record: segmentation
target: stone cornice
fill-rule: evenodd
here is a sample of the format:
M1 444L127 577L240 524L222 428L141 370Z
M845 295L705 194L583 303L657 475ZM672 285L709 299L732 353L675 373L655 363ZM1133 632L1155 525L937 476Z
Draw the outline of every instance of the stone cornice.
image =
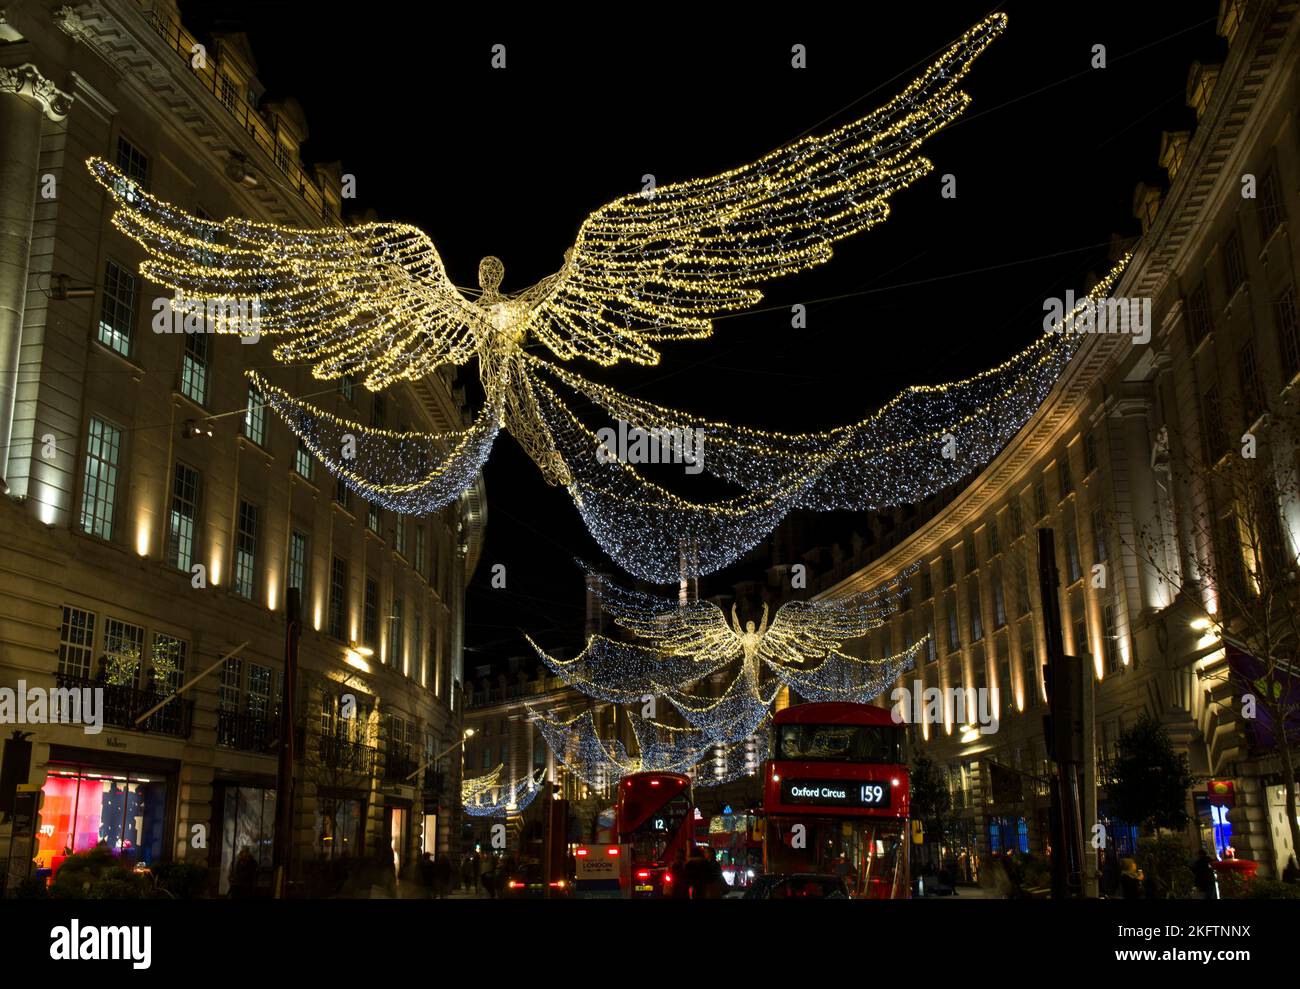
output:
M14 67L0 66L0 94L11 94L29 99L40 105L44 113L51 121L60 122L66 118L72 107L73 96L62 91L30 62Z

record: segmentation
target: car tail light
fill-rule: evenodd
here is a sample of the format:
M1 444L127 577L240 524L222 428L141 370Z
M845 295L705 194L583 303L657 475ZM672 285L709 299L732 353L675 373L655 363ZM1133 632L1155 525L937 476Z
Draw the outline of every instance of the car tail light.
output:
M584 848L579 848L576 852L576 857L586 857L589 853L588 849Z
M666 872L663 877L664 884L672 884L673 880L671 873Z
M516 881L512 880L508 882L508 888L513 889L521 888L522 884Z
M558 881L553 881L549 883L549 886L553 888L557 888L561 889L565 888L567 884L563 879Z
M607 849L607 854L612 857L617 857L620 853L620 849L616 846L612 846Z
M651 876L649 870L638 870L636 874L638 879L647 879Z

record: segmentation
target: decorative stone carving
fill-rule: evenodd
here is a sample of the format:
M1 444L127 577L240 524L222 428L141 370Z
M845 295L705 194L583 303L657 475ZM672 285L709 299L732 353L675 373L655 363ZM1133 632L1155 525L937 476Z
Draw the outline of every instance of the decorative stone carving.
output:
M63 5L52 12L52 19L59 28L72 37L81 40L86 37L88 30L87 25L76 9L69 5Z
M65 119L72 106L73 97L61 91L30 62L14 68L0 66L0 94L5 93L28 97L40 103L45 113L55 122Z

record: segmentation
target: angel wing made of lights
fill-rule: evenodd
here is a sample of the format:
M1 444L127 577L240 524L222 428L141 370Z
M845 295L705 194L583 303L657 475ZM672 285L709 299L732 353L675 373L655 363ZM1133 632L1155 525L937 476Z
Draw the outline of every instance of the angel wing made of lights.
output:
M1002 365L966 381L908 389L870 418L823 434L780 434L729 426L633 400L578 376L524 347L536 344L561 361L582 357L598 364L658 362L657 342L707 336L715 317L755 305L763 282L827 261L836 242L886 219L890 197L932 169L918 149L927 137L962 113L970 98L957 87L976 57L1005 29L1006 15L995 14L975 25L897 96L867 115L824 134L806 136L751 163L708 178L672 183L617 199L586 217L559 270L526 290L502 293L502 262L490 256L480 263L478 290L455 287L430 237L412 225L382 222L330 228L291 228L236 218L216 221L194 216L149 194L107 161L90 159L90 171L117 201L113 223L146 250L142 275L177 292L177 305L248 300L279 361L309 365L320 379L353 376L373 390L476 358L487 402L467 427L441 434L390 432L342 420L248 371L260 393L321 462L367 500L409 515L438 511L472 484L502 428L514 435L550 483L566 487L598 543L625 571L656 583L709 573L735 560L795 508L867 510L916 500L969 474L993 456L1041 404L1079 341L1067 333L1046 335ZM702 469L740 487L741 495L709 503L691 502L649 481L630 462L599 463L593 434L555 389L560 385L645 429L689 427L709 441Z

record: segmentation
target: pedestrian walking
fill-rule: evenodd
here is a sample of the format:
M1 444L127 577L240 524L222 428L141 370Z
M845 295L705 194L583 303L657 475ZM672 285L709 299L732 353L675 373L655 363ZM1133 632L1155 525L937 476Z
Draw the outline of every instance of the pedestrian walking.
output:
M434 898L436 891L435 865L431 854L427 851L422 854L419 864L419 869L423 891L423 898Z
M1137 866L1136 862L1131 858L1121 859L1120 887L1123 899L1134 899L1143 898L1143 872Z
M444 853L440 853L433 862L433 875L434 895L439 898L448 898L452 882L452 866L449 857Z
M249 847L245 846L240 851L231 868L229 892L229 898L251 898L256 895L258 864Z
M1282 876L1283 882L1290 884L1300 884L1300 868L1297 864L1296 855L1291 855L1287 865L1284 869Z
M1200 892L1202 898L1209 900L1217 899L1217 888L1216 879L1211 860L1205 848L1201 847L1197 858L1191 866L1196 889Z
M668 871L671 882L671 898L676 899L682 899L689 898L689 887L687 875L687 864L685 850L679 849L675 859Z
M704 849L704 898L722 898L725 884L720 864L717 860L716 851L711 847Z
M692 847L689 857L685 863L684 870L689 898L694 899L700 899L704 897L704 889L707 877L707 865L701 852L698 847Z

